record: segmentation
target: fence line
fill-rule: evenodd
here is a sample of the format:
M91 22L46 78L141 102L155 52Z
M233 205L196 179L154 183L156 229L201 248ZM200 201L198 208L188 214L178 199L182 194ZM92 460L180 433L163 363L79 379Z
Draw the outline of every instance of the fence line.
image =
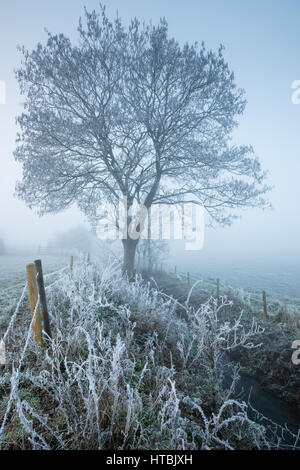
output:
M51 277L60 273L68 269L68 266L66 266L56 271L46 274L43 275L44 279L49 278L47 277Z
M0 442L1 442L7 420L14 400L15 394L18 388L19 383L19 379L20 373L28 346L30 338L33 332L32 328L34 321L35 321L39 303L39 299L38 298L32 317L30 325L28 330L24 348L23 349L17 369L13 371L11 382L12 386L5 414L1 425L0 432Z
M38 313L40 302L40 294L38 293L36 302L34 308L32 308L32 316L29 327L27 331L27 334L24 347L19 357L20 357L17 368L12 371L11 383L12 385L4 416L0 428L0 444L2 440L9 415L14 402L19 385L20 378L20 374L24 361L26 352L30 343L31 336L35 334L34 329L34 325L36 321ZM16 319L17 315L24 300L28 286L28 280L24 286L20 297L18 301L17 306L11 318L8 326L3 337L0 341L0 344L4 344L4 349L5 347L5 343L12 329ZM43 276L48 278L63 272L68 268L68 266L56 271ZM58 283L61 279L58 279L52 283L45 288L48 290ZM3 353L5 354L5 348Z
M24 287L20 298L19 299L17 306L12 316L7 329L1 341L5 344L5 341L15 321L17 315L19 311L21 305L25 297L26 292L27 288L27 281Z
M11 384L11 388L5 412L0 428L0 444L3 438L5 429L14 401L18 396L17 394L20 382L20 376L26 353L30 343L31 338L33 334L33 326L37 316L40 299L39 294L36 303L33 312L30 324L27 333L25 343L23 349L20 353L20 358L17 367L12 371ZM24 287L16 308L13 314L7 329L2 340L4 343L9 333L12 328L25 296L28 285L28 281ZM70 267L67 266L55 272L49 273L47 277L53 276L63 272ZM45 288L49 290L61 280L61 279L57 279ZM180 272L176 274L183 279L187 279L186 273ZM195 287L197 283L204 282L206 279L197 279L197 282L192 286L191 290ZM192 276L188 275L188 279L197 277L196 274ZM298 440L300 435L298 434ZM297 441L294 446L295 448ZM216 287L215 282L214 285Z
M12 329L21 306L27 294L28 283L27 281L23 287L21 295L17 301L17 305L12 315L7 328L2 338L0 339L1 343L5 343ZM47 274L43 277L46 278L52 277L55 275L57 275L63 272L67 269L68 269L68 266L65 266L65 267ZM60 279L57 279L49 285L45 287L45 290L49 291L52 287L60 281ZM39 297L36 305L34 309L37 309L39 304ZM11 296L7 295L6 298L9 298L11 301ZM10 289L15 289L15 287L10 287L12 288L7 288ZM1 299L1 290L0 292L0 301Z
M252 308L257 310L260 309L262 313L266 318L269 313L272 315L278 313L279 309L284 307L299 308L297 299L293 302L288 302L272 296L267 306L266 291L256 288L250 289L252 288L246 289L242 287L236 288L228 284L221 282L220 279L215 279L211 277L206 277L200 274L181 271L175 265L175 269L169 266L167 271L173 276L180 280L189 286L198 281L203 282L203 289L209 292L216 297L220 296L222 295L221 291L231 290L241 295L242 296L241 300ZM268 306L268 312L266 311Z
M24 289L24 284L25 283L21 282L20 283L10 287L4 289L0 289L0 302L8 299L12 301L16 300L17 296L9 293L12 291L16 291L18 289ZM43 279L47 279L63 272L68 269L68 265L58 270L43 275ZM45 288L49 287L51 286L45 286L47 287Z

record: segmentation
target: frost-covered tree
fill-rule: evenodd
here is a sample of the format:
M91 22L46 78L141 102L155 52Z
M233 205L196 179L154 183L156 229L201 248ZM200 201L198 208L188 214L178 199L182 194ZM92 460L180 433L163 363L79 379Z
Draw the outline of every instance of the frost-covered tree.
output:
M140 24L135 18L126 29L118 17L111 23L102 8L100 14L85 12L85 20L78 23L79 42L75 45L63 34L55 35L49 34L45 45L40 44L31 52L22 48L24 63L16 73L25 102L24 112L17 118L21 130L18 136L15 157L23 166L23 180L17 184L17 194L31 207L36 207L40 214L61 211L75 202L86 213L92 214L100 204L107 202L117 204L119 197L127 197L128 206L135 202L144 204L148 210L153 204L191 202L203 205L214 221L229 224L233 217L230 208L267 205L264 196L268 188L264 184L264 175L251 147L231 145L230 135L245 107L244 92L236 87L234 76L224 59L222 46L217 52L208 51L204 45L181 45L174 39L169 37L167 23L163 18L157 26ZM129 276L133 272L135 251L138 240L122 239L124 250L124 270ZM128 225L133 218L127 215Z

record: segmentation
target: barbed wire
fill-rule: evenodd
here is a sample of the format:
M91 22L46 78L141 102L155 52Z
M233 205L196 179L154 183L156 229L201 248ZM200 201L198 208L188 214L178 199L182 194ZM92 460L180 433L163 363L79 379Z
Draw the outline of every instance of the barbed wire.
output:
M12 329L21 306L26 296L28 284L27 281L23 287L21 295L18 300L17 303L16 307L12 315L8 326L1 340L1 342L5 344L5 342L9 334ZM65 271L69 267L65 267L60 269L56 271L49 273L44 276L44 280L46 278L52 277L61 273ZM56 284L61 280L59 279L58 279L46 287L45 286L45 290L49 290ZM11 300L11 296L7 296L7 298ZM4 300L6 299L1 299L1 292L0 294L0 300Z
M19 312L20 307L25 297L26 292L27 288L27 283L26 283L23 289L21 296L18 301L17 306L12 316L7 329L1 341L5 343L6 339L8 336L14 324L16 317Z
M232 290L230 291L241 293L244 299L249 306L255 307L262 306L263 303L262 298L262 290L255 288L240 288L232 286L219 280L220 284L220 288L224 290ZM294 308L299 307L299 299L292 299L288 302L281 299L272 295L268 295L269 299L268 306L270 310L270 313L277 313L283 307L292 307ZM207 289L211 288L212 290L216 291L216 283L217 279L206 277L196 273L189 273L190 283L202 281L203 285L203 289ZM178 271L173 275L182 281L187 279L187 272Z
M35 320L39 304L39 295L37 301L28 330L26 339L25 345L21 354L19 362L17 369L13 369L12 373L11 382L12 385L4 417L1 425L0 432L0 443L4 434L5 427L12 405L14 401L15 394L18 388L19 384L19 379L20 373L25 356L29 343L30 339L32 335L32 327Z
M19 382L20 374L25 357L26 352L33 334L33 325L36 318L37 313L40 303L40 299L39 294L37 300L32 316L30 324L28 328L27 333L25 344L21 353L20 352L18 367L12 370L11 383L12 385L6 408L4 416L1 424L0 431L0 442L2 441L4 434L6 424L12 407L14 402L17 391L19 386ZM1 340L0 339L0 344L4 344L4 348L7 339L12 329L21 306L26 294L28 283L26 282L23 288L22 293L19 299L15 310L12 316L8 326ZM46 274L43 278L48 278L60 274L65 271L68 267L67 266L56 271ZM57 279L57 280L45 287L45 290L49 290L61 280Z

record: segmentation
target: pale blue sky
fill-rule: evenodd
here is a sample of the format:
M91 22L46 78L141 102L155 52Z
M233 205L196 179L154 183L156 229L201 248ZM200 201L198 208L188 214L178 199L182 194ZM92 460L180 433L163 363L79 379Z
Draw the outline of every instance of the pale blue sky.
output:
M252 144L264 167L269 170L268 182L275 186L270 196L274 206L274 211L263 212L250 209L243 213L243 219L235 222L234 227L207 232L205 247L207 253L245 254L260 258L266 256L300 258L299 238L300 231L298 202L300 198L300 153L299 149L300 105L293 105L291 99L291 85L294 80L300 80L300 0L153 0L108 0L103 2L107 7L108 14L113 16L116 10L126 23L135 15L142 20L157 22L164 15L168 21L170 34L181 42L205 41L208 48L216 49L220 43L225 45L225 55L235 75L238 86L245 88L248 104L235 138L238 143ZM13 242L30 239L37 244L54 232L77 223L83 217L74 210L55 216L49 216L39 219L19 201L13 198L14 183L21 172L12 155L16 130L14 119L21 109L18 87L12 70L19 65L20 55L16 50L18 43L32 49L38 41L45 41L44 27L53 32L62 32L76 38L76 26L85 4L89 10L97 6L99 1L87 0L53 0L49 2L38 0L11 0L0 3L0 80L5 80L7 88L7 105L0 105L0 221L0 233Z

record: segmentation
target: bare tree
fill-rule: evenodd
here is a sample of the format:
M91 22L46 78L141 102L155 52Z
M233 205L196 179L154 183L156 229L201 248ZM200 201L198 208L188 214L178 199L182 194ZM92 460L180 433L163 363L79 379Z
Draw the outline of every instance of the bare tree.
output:
M135 18L126 30L118 17L110 23L102 7L100 14L85 12L85 21L79 21L79 42L74 46L66 36L49 34L46 45L39 44L31 53L23 48L24 63L16 73L25 101L24 113L17 118L21 131L18 135L15 158L23 164L23 180L17 184L17 194L31 207L36 207L40 214L59 211L76 202L85 213L91 214L104 202L116 204L120 197L127 197L128 208L134 202L145 205L147 209L158 202L167 204L190 202L203 205L213 220L224 224L232 221L231 208L250 206L266 206L264 195L268 189L263 182L265 175L250 146L231 146L230 135L245 107L244 92L236 87L233 74L224 59L222 47L215 53L198 44L180 46L176 40L168 37L167 22L163 20L156 26L141 25ZM124 271L130 276L133 272L135 251L138 240L122 239L124 250ZM128 224L133 219L128 215Z

